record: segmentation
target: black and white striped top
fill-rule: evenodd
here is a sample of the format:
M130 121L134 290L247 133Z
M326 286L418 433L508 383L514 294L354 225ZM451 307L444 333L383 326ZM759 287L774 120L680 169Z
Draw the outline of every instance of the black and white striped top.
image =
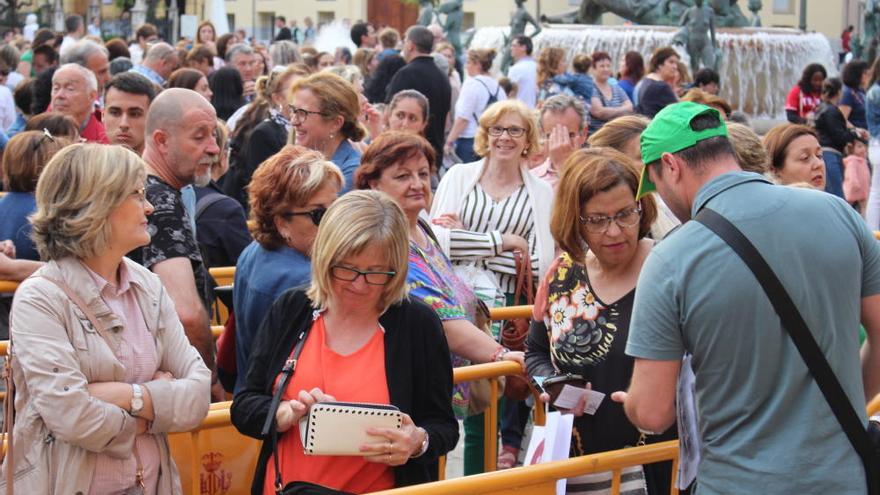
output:
M475 261L478 267L490 270L495 274L500 288L506 293L511 294L515 293L516 275L515 262L511 251L503 252L501 234L513 234L521 236L528 242L533 276L538 278L538 259L536 255L534 216L526 188L523 184L506 198L497 202L483 190L479 183L465 197L459 215L465 230L451 229L450 234L450 259L455 263Z

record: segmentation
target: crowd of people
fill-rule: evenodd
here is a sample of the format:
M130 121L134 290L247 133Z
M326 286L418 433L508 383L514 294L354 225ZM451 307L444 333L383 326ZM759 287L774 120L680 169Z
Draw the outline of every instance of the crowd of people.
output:
M679 487L701 493L861 492L865 479L861 466L758 284L719 238L693 219L706 209L720 213L747 234L791 293L857 412L880 390L880 249L871 232L880 224L880 132L880 65L851 59L834 79L821 64L809 64L786 98L786 120L760 136L722 96L725 83L711 67L691 74L674 47L628 52L617 62L607 52L573 53L516 35L508 44L512 65L499 75L495 49L471 48L459 54L435 26L397 29L358 22L350 28L355 51L318 52L314 26L278 18L278 37L268 46L202 21L195 37L170 45L150 23L138 28L131 42L88 35L82 17L70 14L63 34L40 28L0 46L0 144L4 195L0 200L0 280L21 281L13 299L0 299L0 329L10 337L16 417L5 470L14 469L16 489L30 493L180 493L180 482L169 453L167 433L196 427L213 400L232 394L231 418L239 432L264 441L253 479L253 493L274 493L278 483L362 493L435 480L439 458L454 448L464 421L464 475L482 472L484 464L482 415L475 387L452 382L452 367L500 361L517 362L535 380L577 378L606 397L588 414L585 399L561 412L573 414L572 457L681 437L682 454ZM317 402L392 404L403 414L400 429L373 429L359 456L308 456L300 446L301 421ZM531 323L521 348L482 316L487 308L514 304L525 280L536 287ZM517 466L530 410L525 402L504 398L498 468ZM219 289L208 268L236 266L224 339L231 361L219 358L209 324ZM672 466L660 463L626 471L626 493L669 493ZM611 472L569 479L568 493L605 493Z

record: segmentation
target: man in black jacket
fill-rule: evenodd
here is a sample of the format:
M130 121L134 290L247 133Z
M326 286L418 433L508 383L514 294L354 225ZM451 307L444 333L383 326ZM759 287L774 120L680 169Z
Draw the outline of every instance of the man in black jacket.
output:
M283 16L276 16L275 20L278 31L275 38L275 41L286 40L292 40L292 34L290 29L286 25L286 18Z
M431 54L435 37L426 27L416 25L409 28L406 33L403 51L403 56L408 63L395 74L387 88L386 95L386 102L390 102L391 98L399 91L407 89L414 89L425 95L430 102L430 112L428 124L425 132L427 138L434 148L437 154L437 165L442 163L445 124L451 103L451 89L448 78L436 65Z

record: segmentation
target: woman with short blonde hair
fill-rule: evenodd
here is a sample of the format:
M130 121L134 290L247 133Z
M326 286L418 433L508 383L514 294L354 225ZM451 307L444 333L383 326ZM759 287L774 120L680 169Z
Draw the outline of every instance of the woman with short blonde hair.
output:
M342 193L348 191L352 187L353 175L360 162L360 154L349 141L358 142L366 137L367 131L359 120L362 108L358 93L350 82L335 74L323 71L296 81L291 90L290 112L297 144L320 152L339 167L346 178Z
M33 217L35 243L46 264L21 284L15 294L10 321L17 418L14 427L15 459L2 465L3 471L14 465L14 489L20 493L180 493L180 481L169 450L167 432L194 429L209 412L211 373L188 341L168 293L156 275L125 257L126 253L151 242L146 218L154 209L144 196L145 165L139 156L122 146L76 144L59 151L46 167L36 188L37 210ZM25 459L42 459L33 465Z
M589 135L588 142L591 147L609 147L622 152L632 159L641 162L640 135L647 127L649 120L642 115L629 115L616 118L606 123L596 133Z
M287 290L270 308L257 337L244 388L235 395L231 410L233 424L244 434L264 440L261 430L267 418L273 420L280 435L274 454L271 442L264 442L251 492L263 493L279 479L282 486L302 481L350 493L364 493L427 482L436 477L437 459L455 446L459 428L451 410L452 376L449 352L439 320L430 307L405 296L408 258L408 225L402 209L387 195L373 191L355 191L342 196L327 212L327 217L318 230L312 263L314 274L309 290ZM300 441L300 421L316 402L333 401L393 405L403 413L400 428L371 431L371 441L359 446L359 456L307 456ZM271 411L273 384L300 339L304 339L296 371L283 391L276 411ZM280 470L276 478L273 455L278 455Z
M554 244L549 228L553 191L551 185L529 172L529 157L539 148L537 119L533 112L517 99L494 103L481 115L475 139L475 151L483 157L480 161L455 165L442 177L431 208L434 230L440 247L453 264L468 270L474 267L488 279L494 281L506 297L505 304L512 304L517 278L517 252L531 261L531 277L536 278L548 268L554 257ZM479 472L483 464L480 429L481 417L473 416L466 420L465 474ZM503 446L499 461L500 467L513 467L518 453L522 432L508 426L503 435ZM521 411L517 403L509 402L504 425L518 424Z

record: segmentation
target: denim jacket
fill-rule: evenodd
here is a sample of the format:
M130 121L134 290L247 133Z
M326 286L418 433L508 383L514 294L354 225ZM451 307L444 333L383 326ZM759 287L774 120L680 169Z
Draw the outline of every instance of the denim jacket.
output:
M880 84L874 83L867 92L865 99L865 110L869 133L872 138L880 138Z

